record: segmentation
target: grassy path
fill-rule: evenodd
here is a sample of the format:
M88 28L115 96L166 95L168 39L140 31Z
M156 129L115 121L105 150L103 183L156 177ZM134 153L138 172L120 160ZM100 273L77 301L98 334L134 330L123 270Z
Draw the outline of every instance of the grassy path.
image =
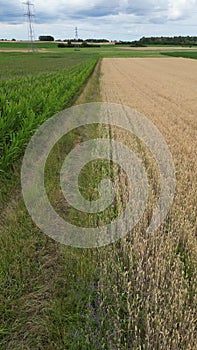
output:
M0 344L1 349L72 349L74 327L77 326L77 320L80 316L79 307L83 308L83 303L76 301L77 293L81 293L82 297L86 297L88 303L87 283L91 286L92 276L96 272L92 263L92 252L82 251L63 247L51 240L36 228L26 210L18 187L18 195L13 194L11 199L1 215L1 261L0 265L1 287L2 292L0 297L1 311ZM83 130L83 132L75 132L60 144L48 163L50 169L56 169L58 156L64 152L68 152L83 135L88 137L89 130ZM83 93L76 102L77 104L95 100L99 98L99 62L92 77L87 84ZM47 185L51 186L53 180L50 177ZM57 199L58 193L54 193L54 198Z

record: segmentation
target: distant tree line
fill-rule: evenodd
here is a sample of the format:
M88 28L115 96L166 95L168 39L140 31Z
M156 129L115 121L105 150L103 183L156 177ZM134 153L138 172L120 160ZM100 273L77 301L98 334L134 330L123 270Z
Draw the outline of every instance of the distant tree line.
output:
M55 40L61 42L81 42L98 43L109 43L109 40L105 39L85 39L85 40L80 38L76 40L75 38L71 39L67 39L61 40L62 39ZM54 36L48 35L43 35L39 36L39 41L55 41Z
M75 42L82 42L97 43L109 43L109 40L105 39L84 39L86 40L79 38L78 40L74 39L64 39L63 42L70 42L68 41ZM61 41L60 39L59 41Z
M83 41L89 42L92 43L90 42L95 43L109 43L109 40L105 39L87 39Z
M8 39L2 39L4 38L0 39L0 41L16 41L16 39L14 38L10 40Z
M83 39L79 38L79 39L72 38L74 39L70 39L58 40L60 41L68 43L69 42L83 42Z
M131 46L137 46L156 45L174 45L189 46L193 46L197 45L197 36L182 36L166 37L160 36L162 37L143 37L139 40L137 41L133 41L131 44Z
M89 44L85 41L83 41L79 44L76 43L79 41L74 41L68 40L67 43L62 42L58 44L58 47L61 48L70 48L81 47L81 48L100 47L100 45L96 44Z
M115 45L131 45L132 42L130 41L117 41L116 40Z
M129 46L127 45L134 47L144 47L148 46L139 41L132 41L134 42L130 41L115 41L115 45L119 45L122 46L124 45Z

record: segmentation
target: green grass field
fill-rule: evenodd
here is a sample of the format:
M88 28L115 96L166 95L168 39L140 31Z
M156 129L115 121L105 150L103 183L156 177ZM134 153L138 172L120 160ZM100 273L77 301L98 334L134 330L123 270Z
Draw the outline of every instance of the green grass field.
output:
M87 54L71 52L69 53L62 53L58 52L52 53L35 53L7 52L0 52L0 79L3 80L14 79L20 77L31 75L36 76L34 75L45 73L53 72L73 67L82 63L84 63L88 60L98 56L95 54L87 53Z
M16 78L20 76L42 73L47 72L55 71L76 65L77 64L83 62L87 59L93 57L101 58L106 57L112 58L113 57L143 57L141 58L150 57L163 57L163 55L178 57L192 58L196 58L197 50L190 51L186 49L182 51L173 52L169 51L166 52L160 49L158 50L136 50L134 49L128 50L128 48L111 45L103 45L99 48L84 48L79 51L75 51L74 49L62 48L58 48L56 43L37 43L35 47L39 50L43 49L47 51L39 52L0 52L0 79ZM28 50L30 44L21 42L0 42L0 50L4 50L24 49Z
M76 103L100 101L99 80L100 76L99 59L103 57L164 57L160 51L148 50L144 51L126 50L109 46L93 49L82 49L78 51L71 49L58 49L56 43L42 44L38 47L50 50L46 52L25 53L21 52L0 52L0 161L1 166L0 227L1 234L0 245L1 252L0 271L0 349L5 350L37 349L42 350L98 350L127 349L126 344L130 336L135 345L134 350L148 349L145 345L147 332L143 307L138 301L137 294L133 293L133 305L138 307L137 313L132 315L135 325L135 338L128 334L131 321L128 314L128 296L125 291L129 276L124 269L127 264L126 258L130 248L129 244L121 245L119 242L104 249L78 249L65 247L55 242L39 230L32 221L25 207L21 193L20 176L21 163L26 144L39 126L57 112ZM95 225L97 221L107 219L101 215L96 217L83 215L62 204L57 184L62 160L78 142L101 136L97 126L78 129L59 141L51 153L46 165L46 190L52 204L61 215L78 224ZM98 169L111 177L111 164L90 164L84 171L81 191L87 199L92 199L92 195L100 180ZM181 246L178 252L187 266L190 281L193 277L193 268ZM27 43L5 43L0 43L0 49L21 48L25 50ZM137 275L138 253L132 256L131 270ZM116 285L116 275L120 276L120 285ZM194 299L193 291L191 286L191 306ZM79 100L77 99L86 85L85 90ZM115 214L113 209L107 216ZM154 346L159 350L156 339ZM95 74L91 75L96 65ZM113 259L109 264L110 255ZM160 322L155 318L156 325Z
M97 265L96 252L65 248L51 240L36 228L27 212L22 199L20 185L20 166L25 144L40 124L59 110L74 103L91 73L97 60L94 54L83 55L77 52L66 54L60 54L57 59L51 53L51 65L50 73L45 71L41 58L37 55L26 54L25 59L33 63L24 73L20 71L20 56L22 64L24 58L23 54L11 55L12 64L10 70L14 69L14 63L18 74L11 80L9 74L7 81L5 74L1 82L1 126L1 159L4 163L1 174L1 197L0 201L1 211L1 235L0 246L3 252L1 256L0 267L0 305L1 310L0 343L0 349L19 349L23 348L38 349L70 349L78 348L78 338L75 343L75 335L79 326L82 331L83 323L82 315L85 311L87 317L92 318L88 314L87 303L90 303L90 296L94 297L95 292L94 287L98 267ZM67 139L60 143L47 164L49 170L47 184L52 200L57 200L54 184L59 157L70 150L84 133L89 135L95 131L77 131L69 135ZM81 103L91 100L96 101L99 94L99 70L95 75L88 92L82 99ZM15 158L11 156L8 162L8 153L14 146L15 152ZM39 61L44 73L40 72ZM73 214L69 212L69 216L72 220ZM18 139L18 145L13 143ZM61 62L57 68L59 58Z
M0 44L0 49L11 49L9 50L16 49L27 49L27 50L31 48L31 46L28 42L24 42L12 41L13 42L7 41L1 41ZM36 42L35 45L36 48L41 49L53 49L57 47L57 44L54 42Z
M163 55L174 57L179 57L193 59L197 59L197 51L188 51L180 52L182 51L178 52L180 51L176 52L171 52L165 53L167 52L162 52Z

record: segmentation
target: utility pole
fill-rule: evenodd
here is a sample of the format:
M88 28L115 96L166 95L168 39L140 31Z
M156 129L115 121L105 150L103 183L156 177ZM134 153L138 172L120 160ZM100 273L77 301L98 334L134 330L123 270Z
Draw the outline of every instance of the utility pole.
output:
M25 14L26 18L27 16L28 32L28 38L30 42L30 48L33 53L36 49L35 48L34 41L35 43L35 38L33 26L33 21L34 13L33 15L34 4L28 0L24 3L23 3L26 7L27 8L27 12Z
M75 27L75 40L77 43L76 47L75 45L75 50L80 50L78 40L78 29L79 28Z

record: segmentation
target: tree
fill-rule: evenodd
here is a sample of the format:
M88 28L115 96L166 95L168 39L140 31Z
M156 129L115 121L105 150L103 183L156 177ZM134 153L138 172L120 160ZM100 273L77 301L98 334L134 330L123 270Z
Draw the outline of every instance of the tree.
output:
M54 37L50 36L51 35L45 36L46 35L41 35L40 37L39 35L39 40L42 41L54 41L55 40Z

